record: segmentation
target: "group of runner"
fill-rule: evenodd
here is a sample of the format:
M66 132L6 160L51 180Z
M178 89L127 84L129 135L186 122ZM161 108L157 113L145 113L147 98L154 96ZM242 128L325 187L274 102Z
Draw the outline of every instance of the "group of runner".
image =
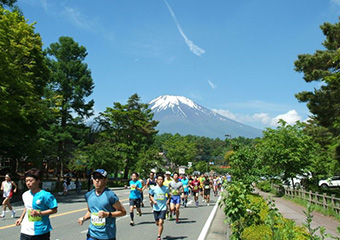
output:
M164 220L166 219L173 220L175 216L175 222L179 224L180 208L181 204L186 208L188 204L188 197L191 193L193 195L196 207L198 207L199 203L198 199L201 194L203 200L209 207L210 203L210 198L211 188L214 192L215 196L221 191L222 183L224 179L218 176L209 176L206 174L200 176L194 175L193 177L175 172L172 174L168 170L165 174L161 173L156 174L151 171L145 183L136 172L132 173L131 180L129 183L130 189L129 203L130 205L130 225L134 227L134 209L136 209L139 216L142 216L141 208L143 200L143 191L149 188L149 197L150 205L154 214L154 218L157 226L158 226L158 233L157 240L161 239L164 226Z
M142 216L141 206L143 208L143 191L149 189L149 200L154 216L155 222L158 227L158 231L157 240L160 240L164 227L164 222L167 217L172 221L174 216L177 224L179 221L181 203L186 208L188 204L188 197L191 193L194 196L196 207L198 207L198 199L200 192L208 206L210 202L210 191L212 188L215 194L221 187L223 179L215 176L201 175L199 178L197 175L191 176L181 175L175 171L172 175L168 170L165 174L150 172L149 178L144 182L136 172L132 173L130 183L129 181L130 191L129 201L130 207L130 225L134 227L134 208L137 212L137 215ZM120 217L126 215L126 210L115 193L107 188L107 172L103 169L97 169L91 174L94 188L85 194L85 198L87 203L87 210L84 216L78 219L78 224L82 225L86 220L90 220L87 236L86 240L116 240L116 217ZM40 188L41 178L41 172L34 168L25 172L25 182L28 190L21 195L24 203L24 209L19 219L15 222L17 226L21 225L21 229L20 240L49 240L52 228L50 223L49 216L58 212L58 206L55 197L50 193ZM17 187L15 183L11 180L10 174L6 174L5 181L2 182L1 187L4 199L3 203L3 211L0 217L4 218L7 206L12 212L12 218L16 213L10 204L10 200Z

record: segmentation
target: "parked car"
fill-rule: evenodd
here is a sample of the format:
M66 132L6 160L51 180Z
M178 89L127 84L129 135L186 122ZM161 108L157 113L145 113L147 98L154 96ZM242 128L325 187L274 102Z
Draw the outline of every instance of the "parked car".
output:
M322 188L336 187L340 187L340 176L333 176L335 177L331 177L325 180L321 180L318 182L318 186L320 186Z
M295 186L295 188L305 187L306 183L307 180L308 182L308 179L311 179L312 175L309 171L308 173L304 173L303 175L296 175L293 179ZM291 178L289 178L283 182L283 186L285 187L292 188L293 186L293 184Z

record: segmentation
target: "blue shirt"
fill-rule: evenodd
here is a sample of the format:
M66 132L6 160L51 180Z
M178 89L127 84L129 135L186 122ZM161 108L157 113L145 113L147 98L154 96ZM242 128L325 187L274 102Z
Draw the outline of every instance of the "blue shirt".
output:
M85 194L85 198L91 213L91 222L88 231L89 235L95 238L102 239L110 239L116 237L116 218L113 217L109 218L99 218L97 214L99 211L112 212L117 211L113 206L119 199L115 193L110 190L106 188L100 195L95 194L95 189Z
M21 233L32 236L40 235L45 234L51 231L52 229L49 218L49 215L45 216L40 216L32 217L30 214L32 210L36 210L43 211L50 209L57 208L57 202L54 196L49 192L42 190L34 194L29 190L22 194L22 198L26 209L26 213L23 219L21 226Z
M131 199L137 199L141 198L141 193L140 191L136 189L137 188L143 188L142 187L142 183L139 181L138 180L134 181L131 180L129 183L130 187L130 196L128 197ZM130 186L135 185L136 185L136 187L135 189Z
M169 193L169 189L168 187L163 185L164 186L160 187L157 185L155 188L151 189L150 190L150 195L152 195L157 204L153 204L153 207L154 211L163 211L167 209L167 197Z
M189 179L187 178L183 178L185 179L181 179L181 181L183 184L184 193L185 192L189 192L189 185L188 187L189 183Z

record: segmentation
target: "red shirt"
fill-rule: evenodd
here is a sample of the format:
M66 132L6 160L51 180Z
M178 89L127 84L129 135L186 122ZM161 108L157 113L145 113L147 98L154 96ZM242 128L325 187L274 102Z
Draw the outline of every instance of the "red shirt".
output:
M199 191L200 181L198 180L192 180L190 184L191 188L192 186L192 191L194 192L198 192Z

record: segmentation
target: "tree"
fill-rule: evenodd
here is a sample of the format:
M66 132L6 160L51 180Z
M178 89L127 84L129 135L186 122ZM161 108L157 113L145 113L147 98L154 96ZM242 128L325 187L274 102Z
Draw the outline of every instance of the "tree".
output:
M257 155L258 154L254 146L246 146L248 145L240 147L237 151L230 151L228 155L229 155L230 172L235 180L244 183L249 186L254 182L258 180L261 174L261 165Z
M326 50L318 50L313 54L303 54L298 56L298 60L295 63L295 70L304 74L304 79L306 82L321 81L323 85L318 89L314 89L314 91L304 91L295 95L298 100L302 102L307 102L307 105L311 113L313 113L312 119L315 120L318 125L325 127L331 131L336 138L340 135L340 54L340 22L333 24L329 23L325 23L320 27L327 39L322 43Z
M0 7L9 6L9 7L13 7L14 5L17 1L18 0L0 0Z
M32 155L37 153L37 149L36 145L38 140L37 134L39 126L43 123L47 109L44 107L42 96L49 77L49 72L42 50L42 43L40 35L34 32L34 24L27 24L26 20L21 14L16 11L12 12L5 10L0 6L0 104L0 155L6 156L12 159L16 159ZM15 1L3 1L3 3L10 3ZM13 172L18 169L13 165Z
M268 129L263 133L264 135L262 139L261 138L256 146L261 161L261 165L267 168L267 175L272 176L280 176L284 180L291 179L293 183L293 178L298 174L303 174L309 170L311 164L314 160L318 146L317 144L313 142L312 138L303 131L304 124L298 122L293 126L289 125L284 121L280 119L277 129Z
M194 160L196 156L196 148L194 143L193 142L189 142L187 138L182 136L178 134L174 134L171 138L164 142L164 147L165 153L170 162L177 167L181 165L187 165L188 163L189 162Z
M90 117L93 113L92 109L94 104L93 100L86 102L85 98L90 96L94 87L94 84L91 76L91 72L84 61L88 53L85 47L81 46L70 37L60 37L58 43L53 43L46 50L48 62L52 73L51 82L49 85L50 95L59 99L59 113L56 120L58 127L55 133L55 140L58 145L58 155L60 166L60 175L63 175L63 167L65 160L69 159L72 151L74 147L80 144L86 130L86 128L83 122L85 118Z
M124 162L124 178L128 178L129 170L136 170L137 166L138 157L141 151L146 151L154 143L155 137L158 131L154 128L158 125L158 121L153 120L153 114L146 103L140 103L140 98L137 94L133 94L128 100L127 104L123 105L119 102L115 102L113 108L108 107L102 114L101 112L98 119L103 132L102 136L114 144L116 149L122 154Z

